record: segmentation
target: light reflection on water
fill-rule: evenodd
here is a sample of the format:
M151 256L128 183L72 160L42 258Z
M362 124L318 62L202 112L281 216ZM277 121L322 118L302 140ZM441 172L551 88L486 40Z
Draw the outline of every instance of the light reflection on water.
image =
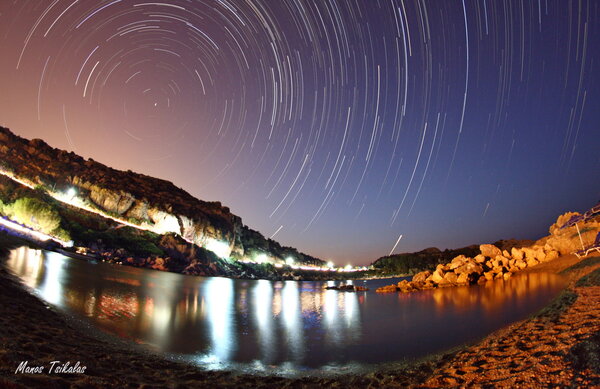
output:
M513 321L521 319L545 305L564 285L564 280L553 274L524 274L513 277L507 282L492 282L480 286L447 288L407 294L375 294L373 290L391 280L373 280L365 283L373 291L352 293L323 289L331 282L257 281L197 277L69 259L59 254L23 248L12 251L5 266L45 300L67 311L81 315L105 331L146 344L159 351L180 355L203 366L214 368L227 368L229 363L244 364L260 371L281 367L288 369L319 368L357 363L362 365L394 361L421 356L474 340Z

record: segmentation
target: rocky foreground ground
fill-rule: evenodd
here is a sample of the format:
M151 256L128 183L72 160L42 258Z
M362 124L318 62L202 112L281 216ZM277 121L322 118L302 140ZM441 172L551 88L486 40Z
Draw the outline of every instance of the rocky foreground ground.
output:
M75 388L104 387L312 387L411 387L426 388L449 387L598 387L600 380L600 255L579 261L573 256L564 256L524 271L545 271L565 274L570 280L569 286L552 304L531 318L514 324L490 335L479 343L446 353L432 356L401 369L380 371L362 375L351 375L332 377L304 377L294 379L246 375L229 372L207 372L186 364L169 361L126 344L92 336L24 290L5 270L0 269L0 387L15 388L44 387L71 387ZM47 365L52 361L79 361L88 366L84 374L13 374L19 363L27 359L31 365Z

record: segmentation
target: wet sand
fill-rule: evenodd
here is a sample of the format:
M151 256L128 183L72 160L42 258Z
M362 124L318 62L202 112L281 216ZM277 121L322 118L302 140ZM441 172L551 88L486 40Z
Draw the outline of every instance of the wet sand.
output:
M565 274L571 280L565 291L547 307L529 319L515 323L488 336L483 341L453 355L451 360L437 369L420 387L438 387L455 386L484 387L488 386L518 388L565 387L587 388L600 386L600 256L592 257L580 261L573 255L569 255L530 269L533 272L552 272Z
M123 341L100 335L63 315L23 289L17 280L0 268L0 387L16 388L93 387L297 387L476 387L592 387L600 385L600 255L579 261L573 256L566 256L533 268L529 271L561 272L569 277L570 282L564 292L547 307L524 321L515 323L488 336L480 342L418 361L406 367L360 375L348 375L332 377L306 377L293 379L201 370L195 366L168 360ZM47 374L48 367L43 374L14 374L21 361L29 361L29 366L47 365L56 360L73 364L78 361L87 367L84 374Z

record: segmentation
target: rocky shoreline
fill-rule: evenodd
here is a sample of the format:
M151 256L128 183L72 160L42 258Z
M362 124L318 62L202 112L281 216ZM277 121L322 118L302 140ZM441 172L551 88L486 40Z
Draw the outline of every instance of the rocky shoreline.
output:
M438 265L434 271L425 271L415 274L411 281L404 280L395 285L388 285L377 289L377 293L401 292L405 293L441 287L446 287L473 284L480 284L498 279L507 281L515 273L526 268L557 259L560 253L550 245L540 246L536 245L519 249L513 247L510 253L506 250L502 251L494 245L485 244L480 246L481 253L472 258L461 255L454 258L450 263Z
M592 219L582 223L582 233L573 226L567 228L563 227L573 216L578 216L578 213L569 212L559 216L556 222L549 229L550 235L543 238L528 247L513 247L509 250L503 250L491 244L483 244L479 246L479 253L473 257L459 255L455 257L448 263L438 264L434 271L425 271L415 274L411 281L404 280L398 283L381 287L375 291L379 293L388 293L399 292L406 293L429 289L474 284L481 284L495 280L508 280L514 273L522 271L556 259L561 255L567 255L578 250L577 243L585 241L591 241L600 228L600 221Z
M600 255L579 261L573 256L563 256L524 271L561 272L571 280L566 290L548 307L532 317L491 334L479 343L429 357L401 368L389 369L359 375L317 376L306 376L298 378L253 375L223 371L204 371L195 366L168 360L127 343L100 338L78 326L28 292L2 268L0 271L0 386L12 388L39 387L187 387L191 386L230 387L419 387L425 388L498 386L523 387L592 387L600 384L600 374L598 342L600 335ZM15 374L15 370L24 359L35 365L47 365L53 360L79 362L87 366L85 374Z

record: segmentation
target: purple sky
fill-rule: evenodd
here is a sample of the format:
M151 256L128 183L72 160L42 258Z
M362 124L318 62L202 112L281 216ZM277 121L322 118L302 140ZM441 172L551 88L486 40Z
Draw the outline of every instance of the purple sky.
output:
M600 3L592 1L359 1L243 0L145 2L140 0L102 1L65 0L45 1L18 0L0 3L0 123L22 136L42 138L52 145L110 165L168 179L201 199L222 201L249 226L284 244L338 264L364 264L391 252L413 251L432 246L447 248L494 241L503 238L540 238L561 212L586 209L600 200L600 71Z

